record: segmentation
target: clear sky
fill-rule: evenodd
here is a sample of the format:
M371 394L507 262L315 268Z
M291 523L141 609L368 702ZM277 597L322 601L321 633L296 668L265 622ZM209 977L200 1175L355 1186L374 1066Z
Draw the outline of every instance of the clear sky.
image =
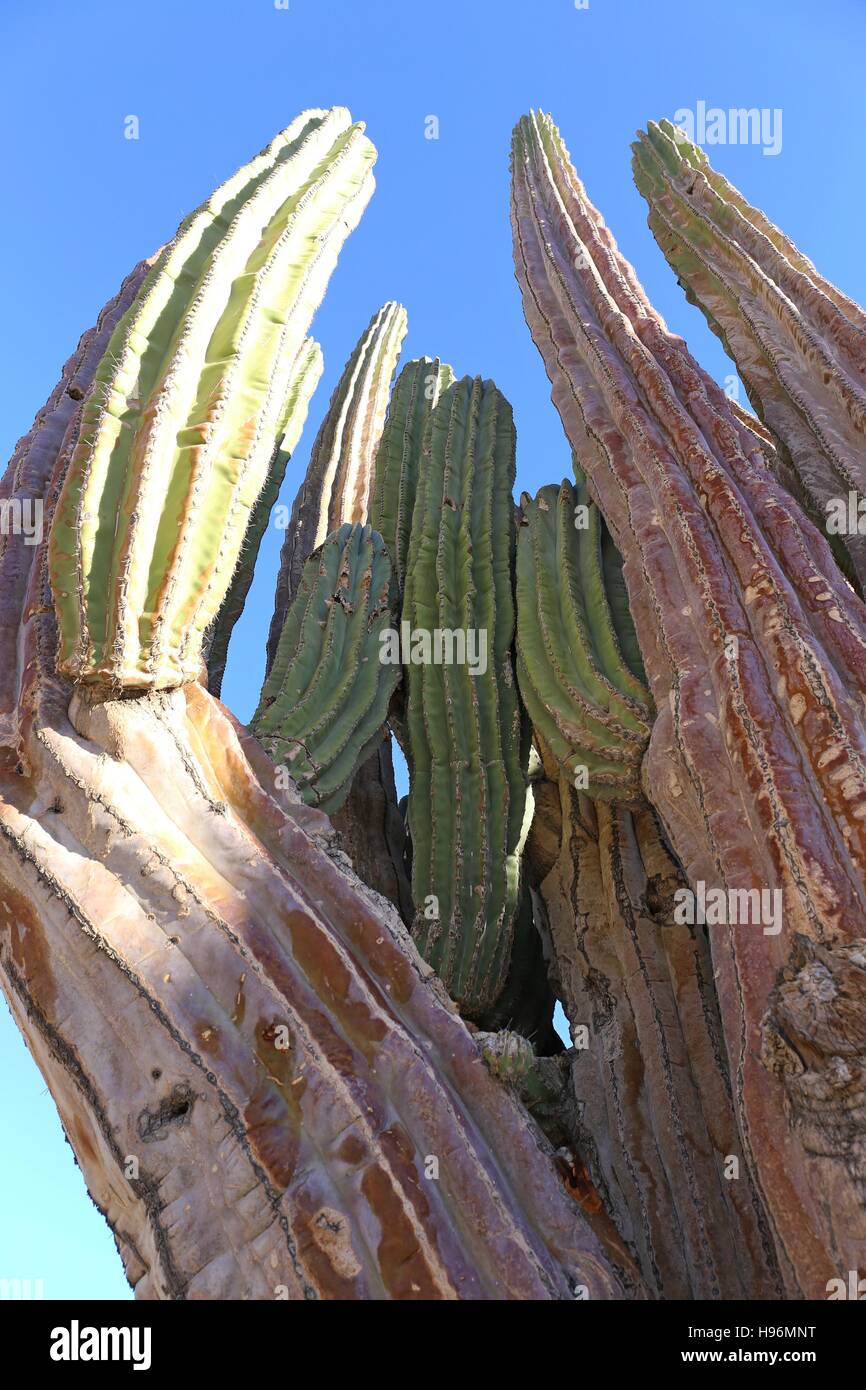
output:
M65 358L132 265L170 237L182 217L304 107L343 104L364 121L380 153L374 199L345 249L314 327L327 365L284 491L289 502L306 465L308 447L344 361L375 308L392 297L407 305L410 326L403 357L438 355L463 372L493 377L513 404L518 433L518 487L530 490L570 475L570 458L538 356L525 329L512 269L508 213L508 152L512 125L532 105L552 112L587 187L659 309L720 382L732 369L696 309L689 307L646 228L645 206L631 183L629 143L637 126L697 105L781 109L783 145L775 157L752 145L709 148L711 160L797 242L831 280L866 303L866 266L863 261L866 7L856 0L590 0L586 10L564 0L290 0L286 9L264 0L2 0L0 44L7 68L0 84L6 199L0 230L4 352L0 434L7 455L53 386ZM0 1277L43 1279L45 1297L117 1297L128 1293L109 1231L89 1201L44 1084L0 1004ZM269 532L245 616L236 631L222 698L243 718L257 702L280 536ZM128 116L138 116L139 139L123 138ZM437 116L439 139L424 138Z

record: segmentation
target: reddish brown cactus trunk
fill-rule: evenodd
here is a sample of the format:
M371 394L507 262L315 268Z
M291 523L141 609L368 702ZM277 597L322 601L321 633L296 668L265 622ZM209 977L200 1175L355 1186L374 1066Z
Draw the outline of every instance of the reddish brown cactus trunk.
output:
M866 911L866 745L862 692L866 685L866 612L837 569L826 542L772 476L760 441L654 312L574 173L558 134L545 117L522 122L515 139L513 217L517 268L527 319L548 368L555 404L623 556L632 611L658 714L644 767L644 781L693 887L780 892L783 928L778 935L765 934L762 923L711 927L712 952L732 1085L746 1154L767 1210L789 1290L821 1297L828 1279L859 1267L866 1224L861 1188L851 1172L850 1095L834 1114L831 1083L859 1047L856 1026L815 1027L828 1009L839 1014L839 982L831 969L826 996L815 995L809 1045L786 1060L793 1073L810 1075L829 1106L824 1144L813 1141L776 1075L761 1059L762 1042L774 1052L785 1032L777 993L803 938L806 951L844 952L862 934Z

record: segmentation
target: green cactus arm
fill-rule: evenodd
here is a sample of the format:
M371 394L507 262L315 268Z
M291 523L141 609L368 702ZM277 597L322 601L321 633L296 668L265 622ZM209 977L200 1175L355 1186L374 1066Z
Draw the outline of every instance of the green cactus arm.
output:
M308 411L310 400L316 389L323 370L323 359L320 345L309 337L302 344L277 429L277 443L273 452L265 483L252 510L240 557L228 591L208 635L206 658L209 690L218 697L221 689L232 631L242 612L253 580L260 547L281 488L288 462L298 443Z
M308 469L294 502L280 558L273 615L267 645L267 667L272 666L287 610L295 594L306 560L328 535L347 522L366 523L377 450L385 420L390 386L407 326L406 310L393 300L380 308L373 316L346 363L312 447Z
M382 534L391 555L401 593L404 585L410 533L424 435L428 419L440 396L455 381L452 368L436 359L424 357L407 363L395 382L376 459L374 490L370 507L370 523Z
M519 860L527 803L521 722L511 655L514 630L513 584L515 440L510 407L492 383L466 377L445 390L430 415L423 441L415 441L422 451L408 550L402 616L412 634L458 633L486 643L486 669L471 676L466 662L411 662L407 670L406 733L410 780L408 815L413 851L414 935L419 946L467 1015L480 1020L489 1014L505 986L519 897Z
M586 768L590 795L607 799L633 799L639 792L640 763L650 734L652 702L646 685L629 666L624 651L638 648L627 604L615 581L623 579L604 540L608 533L597 507L590 501L580 470L576 489L567 482L542 488L535 499L523 498L517 550L517 673L521 695L534 725L566 772L573 776L579 768ZM606 588L610 577L614 583L613 604Z
M69 677L130 688L169 687L198 676L202 635L218 611L233 574L250 513L265 482L277 429L301 346L346 236L358 221L372 191L373 146L343 108L304 113L186 220L172 243L161 254L111 341L84 407L81 433L59 501L50 536L50 572L60 631L60 670Z
M346 524L333 533L306 563L294 601L287 613L273 666L266 679L251 728L274 760L285 764L305 801L330 813L338 809L347 796L355 770L380 740L391 697L400 676L400 663L383 661L382 636L395 623L395 592L391 563L381 537L368 526Z
M825 531L839 563L862 594L866 588L866 536L847 526L842 533L827 527L828 511L853 492L866 497L866 462L862 444L866 418L866 313L835 288L759 210L750 206L736 188L712 169L704 153L667 120L658 125L651 122L632 147L635 183L649 204L649 227L692 302L698 305L734 361L754 407L781 444L782 478Z

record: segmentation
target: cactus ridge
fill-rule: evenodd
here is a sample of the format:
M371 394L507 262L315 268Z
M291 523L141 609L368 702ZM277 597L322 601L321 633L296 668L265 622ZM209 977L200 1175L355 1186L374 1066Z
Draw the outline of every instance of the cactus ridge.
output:
M381 537L368 526L346 523L331 535L306 563L295 598L287 613L274 662L250 726L273 759L286 765L304 801L333 814L346 798L355 771L380 739L392 694L400 676L400 664L383 662L380 638L394 624L396 596L390 559Z
M823 278L793 243L709 164L706 155L669 122L651 123L632 146L634 181L649 205L648 225L692 303L697 305L735 363L755 410L781 443L781 478L821 526L826 526L828 505L853 492L866 497L866 467L861 446L866 423L866 313ZM866 587L866 536L829 533L827 537L843 570L863 592Z
M422 357L405 364L395 383L376 459L374 490L370 506L370 521L383 536L390 551L401 592L404 586L410 534L424 435L430 415L440 396L454 381L453 369L436 358Z
M407 326L406 309L390 300L374 314L351 354L338 381L312 447L308 468L294 503L281 553L273 614L268 640L268 671L273 663L287 609L295 594L307 559L341 524L367 521L376 455L385 420L390 386Z
M492 1009L506 981L519 897L519 866L527 802L521 719L511 655L515 618L512 582L515 536L514 509L511 495L515 474L515 436L510 407L493 383L466 377L446 388L431 413L425 433L407 557L403 618L412 632L471 631L487 642L487 670L471 675L467 664L409 664L406 715L410 785L408 816L413 849L414 936L419 947L468 1017L480 1018ZM439 910L428 917L424 907L432 896Z
M321 348L313 339L307 338L302 345L292 373L291 382L277 426L277 439L264 485L253 507L239 559L227 594L208 634L207 648L208 688L215 696L220 694L232 631L242 613L253 578L260 548L285 475L288 462L299 441L307 415L310 401L321 378L323 363Z
M168 687L198 676L202 635L219 610L234 571L251 511L263 487L306 333L346 236L359 219L372 189L373 147L344 108L304 113L183 222L174 240L161 253L109 345L83 409L82 428L52 525L49 567L60 632L59 669L69 677L131 688Z
M629 611L621 562L597 506L590 501L584 476L576 464L577 487L566 482L541 488L534 501L524 494L517 550L517 673L521 695L534 726L564 770L573 776L579 767L587 768L589 795L605 799L629 799L638 796L640 764L651 730L652 704ZM589 525L579 529L577 507Z

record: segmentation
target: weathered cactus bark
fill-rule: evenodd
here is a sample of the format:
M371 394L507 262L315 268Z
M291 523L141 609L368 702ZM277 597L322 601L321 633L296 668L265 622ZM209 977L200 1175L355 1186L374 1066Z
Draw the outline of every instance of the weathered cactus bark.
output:
M411 528L402 619L409 636L406 709L410 779L408 817L412 846L413 936L466 1016L483 1023L494 1010L507 979L520 895L520 855L527 816L524 737L513 666L515 607L513 598L515 435L510 405L492 383L466 377L445 390L428 420ZM454 637L463 639L462 656Z
M675 922L675 893L688 886L647 803L611 803L575 793L547 749L543 750L548 781L534 786L539 800L549 788L552 804L545 822L531 830L526 853L546 907L557 982L577 1045L572 1054L573 1122L570 1138L652 1294L666 1299L776 1298L782 1290L769 1228L744 1155L734 1110L706 929Z
M667 121L649 125L634 146L634 180L649 204L649 225L691 302L698 305L732 357L755 409L780 442L784 479L826 532L837 558L863 595L866 584L866 519L861 532L859 504L866 496L866 455L863 444L866 421L866 313L826 280L788 238L710 165L704 152ZM849 522L849 493L855 494L854 525Z
M526 1113L487 1074L469 1034L387 905L370 894L332 851L329 825L319 812L274 795L273 768L257 744L198 684L113 699L109 687L70 683L54 671L57 634L45 552L11 535L4 544L0 786L0 972L6 997L49 1086L93 1198L109 1220L135 1292L145 1298L570 1298L579 1284L593 1297L617 1296L619 1287ZM81 433L81 398L120 315L133 300L147 269L139 266L67 365L62 381L14 458L4 485L47 504L47 521Z
M391 633L398 613L393 570L381 536L369 526L346 524L330 535L309 558L285 620L277 652L250 727L275 762L285 765L303 800L330 814L344 804L358 766L366 762L382 741L391 697L400 677L400 664L383 662L381 637Z
M527 319L551 377L554 401L622 555L632 614L658 714L643 767L644 786L661 816L693 890L702 883L725 894L725 910L756 917L755 900L729 894L757 892L781 907L781 932L762 920L711 928L710 938L729 1068L746 1159L767 1212L788 1291L822 1297L828 1280L862 1263L866 1210L855 1155L863 1136L849 1059L859 1048L859 1024L821 1028L819 1020L838 1015L851 944L862 936L866 910L866 750L862 692L866 685L866 611L839 572L824 538L768 469L762 443L655 313L578 180L550 118L535 115L520 122L513 145L513 219L516 261ZM799 943L831 953L825 993L814 989L809 1047L786 1052L780 989ZM811 1097L824 1090L823 1138L806 1124L804 1089L784 1085L760 1057L763 1047L783 1053L790 1078L811 1078Z

